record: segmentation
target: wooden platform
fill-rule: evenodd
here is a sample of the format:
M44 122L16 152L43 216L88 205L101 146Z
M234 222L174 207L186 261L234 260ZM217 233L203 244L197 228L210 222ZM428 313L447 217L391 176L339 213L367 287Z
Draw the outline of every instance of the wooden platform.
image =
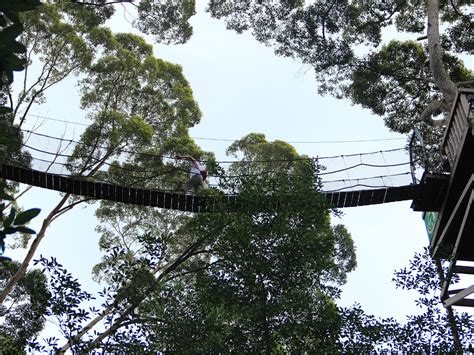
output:
M474 300L471 296L474 292L474 284L468 287L457 287L450 282L456 277L471 278L474 274L474 267L457 264L460 262L474 262L474 127L474 89L460 89L450 114L443 141L443 148L451 166L451 171L446 194L433 233L433 237L430 244L431 255L435 258L449 260L449 266L444 277L441 298L445 307L456 306L465 306L474 307Z
M474 164L474 135L473 118L469 116L469 108L466 97L470 94L474 94L474 90L464 90L458 95L457 106L451 111L451 117L444 140L443 144L451 165L451 172L446 190L445 198L443 202L430 246L432 257L446 257L445 253L451 254L457 240L461 235L463 247L459 247L457 251L458 260L474 261L474 235L472 231L474 220L471 213L466 210L470 204L473 188ZM452 142L457 143L455 147ZM466 220L463 225L464 217Z

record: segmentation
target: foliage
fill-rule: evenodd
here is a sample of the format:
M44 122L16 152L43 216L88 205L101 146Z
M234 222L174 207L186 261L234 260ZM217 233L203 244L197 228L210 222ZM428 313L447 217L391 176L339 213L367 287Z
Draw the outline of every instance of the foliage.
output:
M81 286L77 280L53 257L49 259L40 256L39 260L34 260L34 264L41 266L41 274L48 275L47 286L50 296L47 308L42 315L50 320L54 319L64 337L70 338L72 334L80 330L84 322L88 320L95 309L91 307L87 310L82 308L89 301L95 299L92 295L82 290ZM36 347L45 350L39 342L36 342ZM53 339L49 339L50 345L53 345ZM57 338L54 343L58 340Z
M164 155L185 152L210 157L197 147L188 135L187 129L198 122L201 114L180 67L154 57L150 46L139 36L128 34L115 34L100 25L113 14L112 7L89 7L62 1L44 4L39 10L21 15L26 27L21 36L21 42L27 47L25 76L16 102L10 100L13 112L8 117L8 128L18 136L15 145L20 152L23 146L20 129L33 105L45 102L47 90L73 74L82 75L80 85L83 95L82 105L88 112L93 124L84 133L69 162L70 171L75 174L107 179L119 183L136 184L161 187L172 185L187 174L164 160ZM35 251L53 220L84 201L65 195L45 219L41 229L31 245L30 250L20 266L7 282L1 293L2 303L14 291L24 275ZM88 297L54 259L45 265L58 285L52 284L53 300L59 307L62 298L83 299ZM83 312L76 303L76 313L69 309L72 303L61 310L51 310L51 316L60 314L64 322L63 335L68 339L73 337L83 321L96 314L92 311ZM113 296L117 293L116 307L132 301L131 290L137 289L128 284L114 286ZM141 274L133 265L126 269L126 276ZM39 77L30 79L34 72L33 65L39 65ZM110 172L98 171L105 163L110 167ZM6 96L14 97L10 87L5 89ZM55 346L56 339L48 339L49 346ZM123 174L127 170L138 173L133 176ZM175 174L174 181L161 177ZM115 314L104 321L113 323ZM2 135L2 144L6 143L8 135ZM12 146L9 141L5 146L9 150ZM2 151L2 156L13 157ZM116 162L106 162L116 157ZM68 288L71 293L65 293Z
M35 338L43 328L45 320L44 316L48 305L50 295L47 288L46 281L46 277L38 270L32 270L27 272L0 307L0 317L2 317L2 322L0 325L0 347L4 353L20 353L24 351L25 347L29 344L33 345ZM19 267L19 263L3 261L0 268L0 284L2 288L5 283Z
M318 193L320 184L317 174L319 166L308 158L299 156L292 146L280 141L268 143L263 135L252 134L231 145L228 151L257 163L239 163L230 168L222 189L238 192L243 208L230 212L224 204L221 213L200 215L192 217L175 215L145 208L105 204L96 213L104 224L98 227L101 236L101 246L106 253L103 260L95 269L97 275L112 285L120 285L114 303L123 313L112 317L109 328L115 330L99 341L89 342L88 350L97 347L105 351L132 351L139 348L154 352L166 351L179 352L246 352L323 349L334 351L340 322L334 300L339 294L338 285L345 282L346 274L355 268L353 240L343 226L331 227L324 197ZM273 169L266 169L263 160L284 158L289 161L274 164Z
M188 21L190 17L195 14L195 0L187 0L177 1L167 0L163 1L141 0L138 6L138 18L133 24L142 32L148 34L153 35L156 41L169 44L185 43L192 36L192 28Z
M5 248L5 239L7 235L18 233L31 234L35 234L36 232L30 228L26 227L25 224L26 224L40 213L40 209L34 208L18 213L14 207L11 207L8 214L4 214L6 207L5 203L1 203L0 206L1 219L2 223L2 228L0 231L0 255L4 254ZM6 186L2 181L0 188L0 198L3 199L13 200L13 197L5 193Z
M417 292L420 297L415 301L421 312L415 315L408 315L405 323L399 323L392 318L382 319L365 314L359 305L342 310L343 318L340 345L343 352L353 353L366 352L396 352L419 353L459 353L472 351L474 321L473 317L466 313L459 313L452 310L443 309L441 305L440 296L441 285L436 264L431 258L427 249L422 253L416 253L409 266L396 272L393 280L396 287Z
M441 0L417 1L396 0L392 1L358 1L340 0L307 2L299 1L253 1L211 0L208 9L212 16L224 20L228 28L239 32L250 31L258 41L274 48L275 54L298 59L314 68L319 93L333 95L338 98L346 98L383 118L387 127L397 132L407 133L416 126L422 131L428 151L432 171L439 171L444 168L439 155L439 146L442 133L440 128L426 126L423 121L439 124L430 118L449 112L456 90L456 84L471 86L474 82L474 75L456 55L472 53L472 41L466 35L473 26L472 19L468 14L469 0L453 2ZM428 46L413 40L397 40L403 33L420 36L426 31ZM439 16L443 32L439 37L437 22ZM441 45L443 50L442 54L437 50ZM424 26L428 18L429 26Z
M34 10L41 5L40 0L19 0L14 2L12 1L3 2L0 6L0 88L2 89L13 82L13 72L23 70L27 60L19 56L26 52L26 47L15 39L23 32L23 26L19 16L21 12ZM0 111L0 115L8 111L3 106Z

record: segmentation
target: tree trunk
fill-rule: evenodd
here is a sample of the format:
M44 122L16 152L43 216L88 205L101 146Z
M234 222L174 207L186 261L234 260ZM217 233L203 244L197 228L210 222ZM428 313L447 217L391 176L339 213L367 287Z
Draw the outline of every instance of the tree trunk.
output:
M450 108L454 101L457 92L457 88L454 82L449 77L443 65L442 53L442 49L440 41L439 28L439 0L427 0L427 15L428 19L427 28L427 33L430 67L434 81L443 95Z
M34 240L25 258L17 271L8 282L5 287L0 294L0 305L4 301L13 288L23 276L28 268L29 264L35 253L41 241L45 235L46 231L52 220L56 214L62 207L67 201L71 194L66 194L61 200L58 204L44 220L41 228L37 236Z

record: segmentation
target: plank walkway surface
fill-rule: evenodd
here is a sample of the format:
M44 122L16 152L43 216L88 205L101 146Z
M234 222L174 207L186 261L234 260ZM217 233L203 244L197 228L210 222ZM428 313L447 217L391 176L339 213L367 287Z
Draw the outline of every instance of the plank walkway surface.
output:
M216 197L194 195L163 191L120 186L101 182L89 181L80 177L66 176L3 164L0 164L0 178L43 188L99 200L105 200L137 205L154 207L191 212L213 212L216 201ZM381 188L379 189L335 192L331 193L323 193L330 206L339 208L363 206L415 199L420 191L420 185L409 185L405 186ZM238 204L238 195L223 195L224 203L235 206Z

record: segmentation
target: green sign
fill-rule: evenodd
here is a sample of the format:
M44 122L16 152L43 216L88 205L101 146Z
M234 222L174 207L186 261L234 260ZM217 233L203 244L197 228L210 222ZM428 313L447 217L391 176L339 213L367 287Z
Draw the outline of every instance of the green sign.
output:
M438 218L438 212L425 212L423 215L423 219L424 219L427 232L429 240L431 241L436 223Z

